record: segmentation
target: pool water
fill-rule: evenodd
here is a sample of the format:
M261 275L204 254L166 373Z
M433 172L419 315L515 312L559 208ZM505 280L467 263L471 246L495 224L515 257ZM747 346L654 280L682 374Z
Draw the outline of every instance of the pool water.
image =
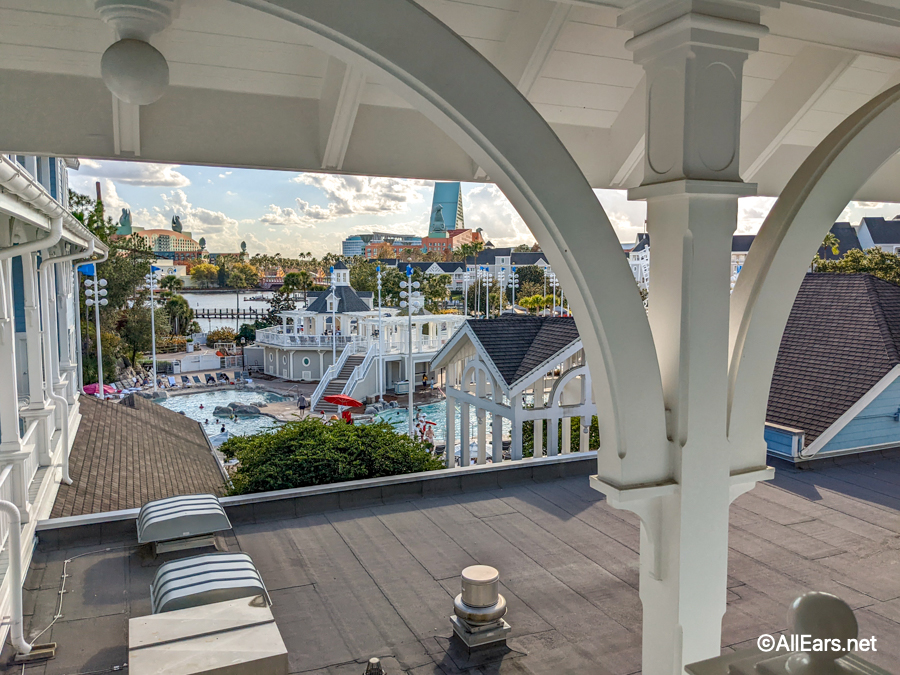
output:
M218 406L225 406L233 402L252 404L260 402L270 403L290 400L270 392L256 391L220 390L174 396L156 402L173 411L184 413L188 417L204 424L204 429L209 437L220 434L223 424L227 433L242 436L256 434L278 426L279 422L265 415L246 417L237 417L233 420L220 418L217 425L212 411ZM200 404L205 407L200 410Z
M435 403L416 406L416 410L425 414L427 420L436 423L434 432L436 441L444 441L446 437L446 400ZM398 433L408 433L408 409L404 408L389 409L377 415L376 420L388 422ZM470 412L470 438L474 439L477 433L477 419L472 408ZM511 421L503 417L503 436L509 438L511 430ZM487 415L487 434L492 435L492 415ZM455 423L457 431L461 426L461 415L457 409Z

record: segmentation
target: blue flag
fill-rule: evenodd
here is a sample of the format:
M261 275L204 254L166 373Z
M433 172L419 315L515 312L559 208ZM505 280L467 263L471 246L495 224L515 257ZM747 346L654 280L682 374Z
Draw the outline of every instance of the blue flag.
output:
M151 273L161 271L161 268L154 266L151 265Z
M79 272L84 275L91 276L95 275L95 267L93 263L89 263L91 264L86 264L79 266Z

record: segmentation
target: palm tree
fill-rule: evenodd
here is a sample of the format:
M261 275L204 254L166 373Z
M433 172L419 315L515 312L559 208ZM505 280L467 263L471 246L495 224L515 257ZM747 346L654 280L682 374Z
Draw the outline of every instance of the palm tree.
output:
M314 280L312 275L309 271L304 269L296 273L298 279L297 282L297 287L303 291L304 295L304 307L307 307L307 292L312 285Z
M279 290L279 292L287 295L291 295L300 289L300 272L289 272L284 277L283 284Z
M169 291L176 291L181 290L184 286L184 281L176 276L174 275L166 275L160 280L159 285L162 289Z

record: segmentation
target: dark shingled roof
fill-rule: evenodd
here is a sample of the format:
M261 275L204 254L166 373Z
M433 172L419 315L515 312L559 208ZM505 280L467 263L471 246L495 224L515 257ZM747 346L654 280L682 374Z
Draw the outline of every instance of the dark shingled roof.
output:
M81 421L70 456L70 471L74 485L61 484L51 514L53 518L138 508L149 501L178 495L204 493L223 494L225 481L199 422L135 395L126 399L127 404L100 401L92 397L82 396L80 400Z
M469 320L467 325L484 348L507 385L511 385L541 364L579 339L579 334L572 317L510 316L488 320Z
M819 247L818 256L827 260L834 260L839 259L850 250L855 249L861 249L861 245L858 238L857 230L848 222L837 222L832 227L830 231L839 239L839 254L836 256L830 248Z
M732 252L745 253L749 251L750 247L755 239L756 235L733 235L732 240ZM638 233L637 243L630 249L629 253L635 253L643 250L651 245L649 233Z
M511 265L526 266L537 265L539 261L544 261L546 264L546 257L543 252L537 251L539 252L511 252Z
M369 307L367 303L361 299L359 294L350 286L336 286L334 290L339 302L336 310L338 313L362 311L369 311ZM331 313L328 309L328 303L327 301L330 291L321 292L314 302L309 303L308 311L318 313Z
M900 288L868 274L811 274L807 275L796 298L780 345L768 402L767 421L805 431L807 445L816 439L900 361Z
M864 217L862 222L867 228L874 244L893 244L900 243L900 220L887 220L882 217Z

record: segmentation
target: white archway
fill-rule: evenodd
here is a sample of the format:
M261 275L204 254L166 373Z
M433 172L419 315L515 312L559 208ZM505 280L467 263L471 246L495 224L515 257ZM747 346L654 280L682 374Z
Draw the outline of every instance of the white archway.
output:
M795 298L812 259L829 229L849 202L870 177L900 149L900 88L898 84L864 105L841 124L815 149L792 177L766 219L752 247L734 289L730 308L729 437L734 453L733 469L757 467L765 463L766 449L763 434L769 390L782 335Z
M280 17L308 30L311 44L329 54L393 81L393 87L468 153L500 187L536 237L570 294L588 361L594 369L595 396L603 446L601 452L605 477L623 485L658 481L670 472L661 381L653 340L637 288L614 231L581 170L544 119L521 94L486 58L412 0L231 0Z

